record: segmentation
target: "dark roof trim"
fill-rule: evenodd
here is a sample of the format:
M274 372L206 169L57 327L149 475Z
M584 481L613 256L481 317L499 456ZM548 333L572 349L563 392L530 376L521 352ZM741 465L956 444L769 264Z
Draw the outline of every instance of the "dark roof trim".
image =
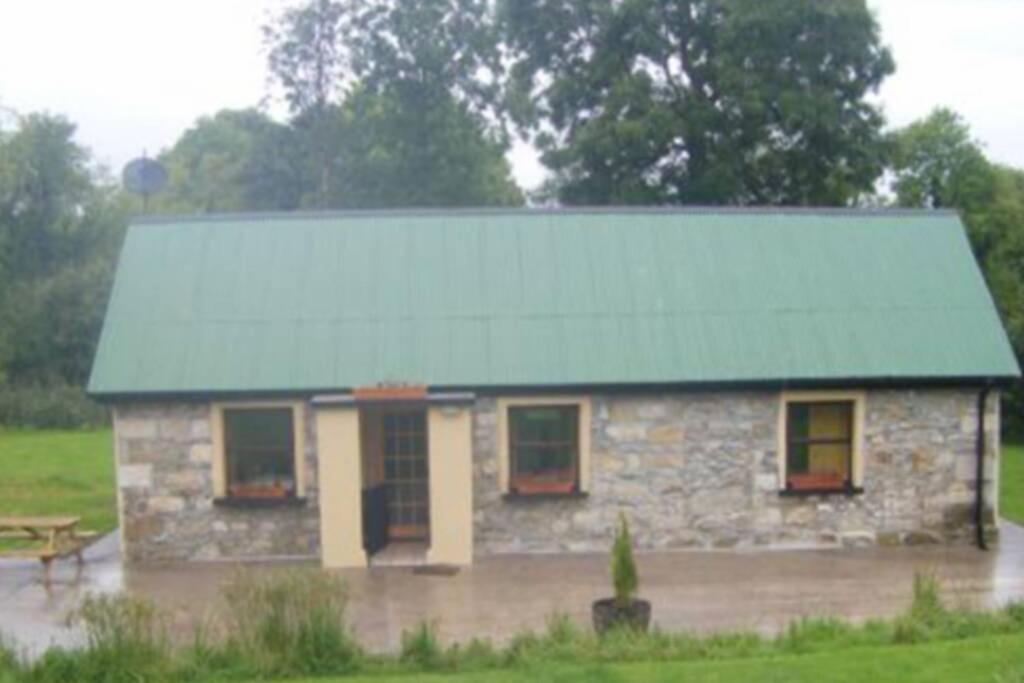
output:
M275 220L310 220L340 218L496 216L589 215L643 215L647 214L702 215L712 214L741 215L797 215L898 217L902 216L925 217L946 217L959 215L955 210L945 209L877 208L823 207L723 206L618 206L542 207L537 208L467 207L438 208L434 207L368 210L282 211L196 214L137 215L130 222L138 225L150 224L206 223L211 222L255 222Z
M585 393L620 394L630 393L641 394L689 392L695 393L815 389L826 390L860 388L864 389L979 388L988 385L1002 389L1013 387L1019 378L981 376L976 377L924 378L848 378L809 380L773 380L710 382L675 382L632 384L599 384L457 386L436 387L427 397L453 397L448 402L471 400L470 396ZM90 397L102 403L113 403L135 401L178 401L193 402L253 398L293 397L297 395L308 395L321 404L354 400L346 388L317 388L282 390L228 391L221 390L158 392L87 392ZM449 399L434 398L438 403Z

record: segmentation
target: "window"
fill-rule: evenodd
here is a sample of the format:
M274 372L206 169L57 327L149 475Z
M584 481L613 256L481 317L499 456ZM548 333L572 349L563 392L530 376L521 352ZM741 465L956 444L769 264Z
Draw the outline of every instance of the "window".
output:
M579 407L575 405L552 406L510 407L508 416L509 424L510 481L512 491L519 494L569 494L578 490L579 468Z
M855 400L837 400L833 401L792 401L786 403L785 489L798 492L850 490L854 484L855 426Z
M302 451L297 447L295 409L287 407L224 408L221 413L223 436L223 468L225 479L223 495L238 499L287 499L301 495L296 464L296 454Z

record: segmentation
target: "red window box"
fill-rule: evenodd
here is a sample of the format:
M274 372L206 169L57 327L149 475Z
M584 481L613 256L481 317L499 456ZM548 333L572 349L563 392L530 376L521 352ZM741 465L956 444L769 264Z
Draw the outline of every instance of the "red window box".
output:
M819 490L843 490L846 486L846 481L843 475L836 473L816 473L812 474L791 474L788 478L788 487L792 490L798 491Z
M232 497L242 499L280 499L288 497L289 493L289 488L284 484L276 483L274 484L234 484L230 486L230 493Z
M519 475L514 479L512 487L517 494L524 495L546 495L571 494L576 490L575 475L552 476L548 475Z

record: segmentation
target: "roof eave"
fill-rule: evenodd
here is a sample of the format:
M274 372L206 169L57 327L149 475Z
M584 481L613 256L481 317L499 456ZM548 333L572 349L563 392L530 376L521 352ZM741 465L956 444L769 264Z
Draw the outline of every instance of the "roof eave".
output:
M948 377L868 377L734 380L704 381L674 381L639 383L526 384L502 385L429 385L430 394L481 395L539 393L641 393L735 391L776 391L788 389L818 389L823 390L854 387L869 389L930 388L974 388L989 387L1006 390L1021 380L1019 375L979 375ZM296 387L292 388L270 388L243 390L203 389L128 391L87 390L87 395L95 401L106 404L140 401L179 401L192 402L222 399L290 397L298 395L311 396L343 396L351 393L351 387Z

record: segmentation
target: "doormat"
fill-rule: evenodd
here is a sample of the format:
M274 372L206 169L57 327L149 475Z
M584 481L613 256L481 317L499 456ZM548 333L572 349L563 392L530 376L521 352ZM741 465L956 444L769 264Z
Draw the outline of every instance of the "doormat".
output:
M423 566L415 567L412 572L417 575L438 576L443 576L447 577L456 575L459 571L458 567L450 565L425 565Z

